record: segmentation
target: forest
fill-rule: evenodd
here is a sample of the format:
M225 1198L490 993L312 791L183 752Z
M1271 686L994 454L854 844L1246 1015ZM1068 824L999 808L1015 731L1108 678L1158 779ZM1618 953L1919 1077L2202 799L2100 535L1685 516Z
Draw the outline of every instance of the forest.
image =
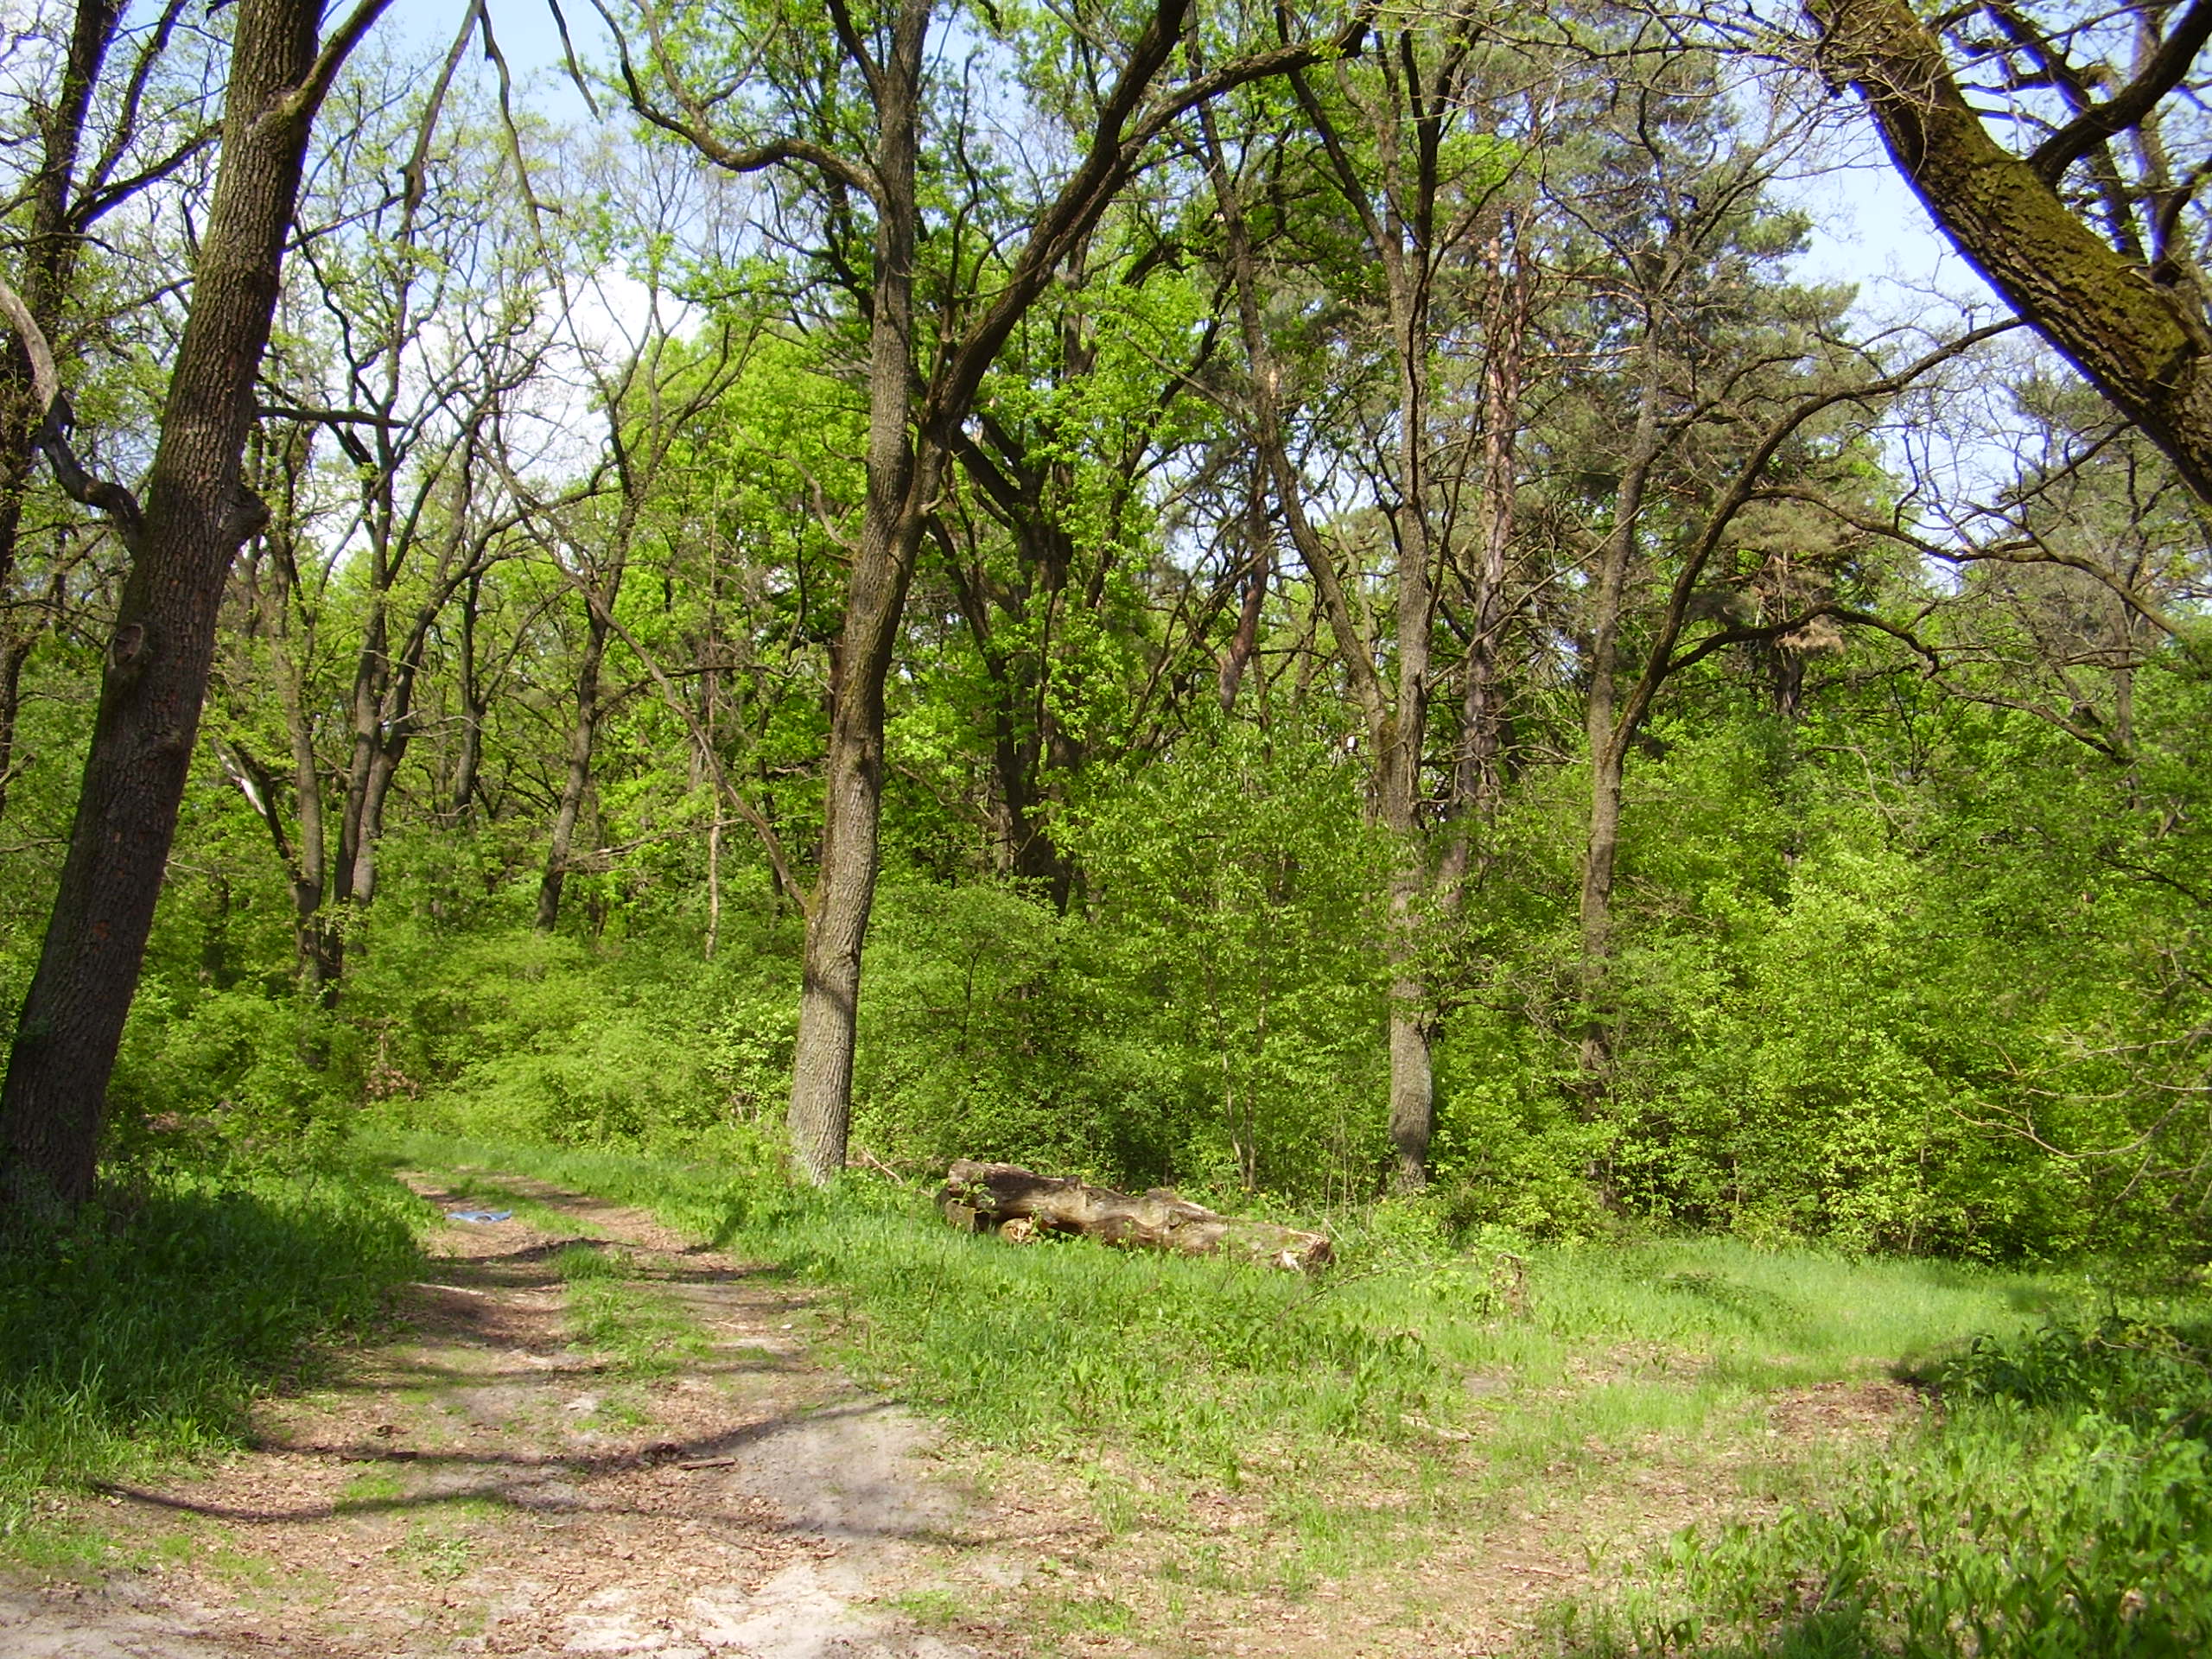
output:
M255 1464L375 1366L474 1331L450 1303L517 1296L585 1407L500 1408L531 1457L587 1421L656 1468L744 1471L743 1453L669 1402L738 1395L716 1329L752 1322L948 1434L982 1505L1014 1489L1096 1533L1016 1578L855 1543L841 1612L789 1613L765 1556L702 1652L1037 1653L1280 1653L2188 1654L2212 1638L2212 844L2210 0L1500 4L1500 0L5 0L0 79L0 1637L147 1560L315 1653L626 1651L607 1614L513 1615L500 1516L553 1511L346 1454L309 1532L232 1531ZM947 1230L931 1198L956 1160L995 1161L1327 1233L1337 1264L1308 1275ZM1859 287L1808 276L1814 182L1878 168L1970 268L1963 284ZM376 1621L295 1587L288 1550L386 1575ZM691 1284L685 1251L714 1250L783 1297Z

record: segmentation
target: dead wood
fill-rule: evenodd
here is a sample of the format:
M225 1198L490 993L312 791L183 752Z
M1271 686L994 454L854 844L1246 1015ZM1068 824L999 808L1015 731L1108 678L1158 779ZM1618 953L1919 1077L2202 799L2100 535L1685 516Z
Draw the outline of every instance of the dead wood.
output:
M1326 1236L1256 1220L1224 1216L1159 1188L1137 1197L1076 1180L1040 1175L1019 1166L963 1160L951 1165L938 1203L950 1223L969 1230L1003 1230L1005 1236L1017 1239L1037 1230L1076 1234L1127 1247L1164 1249L1192 1255L1230 1255L1291 1270L1312 1269L1330 1262L1332 1249Z

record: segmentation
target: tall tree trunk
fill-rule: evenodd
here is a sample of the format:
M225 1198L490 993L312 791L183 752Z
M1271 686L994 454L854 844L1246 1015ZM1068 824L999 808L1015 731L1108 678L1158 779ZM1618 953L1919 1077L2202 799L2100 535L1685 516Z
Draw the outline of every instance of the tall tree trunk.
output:
M321 772L313 745L313 734L297 666L288 660L278 661L276 677L291 748L297 819L297 846L292 878L296 953L302 982L325 1007L334 1003L343 971L343 933L333 922L324 905L329 891L329 870Z
M548 855L537 900L534 924L537 931L550 933L556 928L576 829L589 790L594 757L601 719L600 683L609 627L607 618L619 591L620 575L616 575L617 593L606 595L604 610L599 594L589 595L587 635L576 676L576 718L570 734L563 786L550 839Z
M262 628L270 647L271 671L289 740L297 835L287 838L272 789L264 788L260 803L279 854L289 870L295 913L296 952L301 984L324 1006L334 1006L343 970L344 936L325 907L331 887L322 769L316 753L302 663L314 653L314 624L302 601L297 541L297 484L308 475L312 448L308 429L299 426L270 458L268 442L255 445L267 486L280 491L262 542L264 571L273 569L276 586L256 584L262 605Z
M123 9L119 0L81 0L75 15L55 102L42 121L40 167L31 186L31 208L19 280L21 297L34 322L51 340L56 335L82 238L71 221L71 199L92 94L117 31ZM0 815L4 815L8 791L15 772L22 671L38 630L26 620L16 590L22 506L35 469L38 435L43 418L22 354L14 351L0 359Z
M811 1182L826 1182L842 1168L848 1136L862 954L877 875L884 753L885 685L904 601L922 534L926 503L932 499L946 459L942 446L925 441L912 456L899 499L878 523L874 463L871 459L869 505L852 578L835 687L825 781L825 816L818 879L806 932L790 1125L795 1168Z
M1388 900L1389 1131L1400 1190L1424 1185L1436 1116L1432 1046L1436 1023L1433 992L1421 967L1437 886L1439 850L1423 815L1423 765L1427 746L1439 552L1445 544L1430 475L1431 308L1439 260L1440 156L1447 113L1459 101L1465 50L1447 46L1432 68L1422 64L1420 41L1403 28L1387 42L1379 102L1370 111L1374 183L1355 163L1329 112L1297 71L1289 78L1300 105L1319 137L1338 192L1363 226L1366 245L1381 270L1396 379L1396 454L1379 460L1395 503L1385 507L1394 537L1395 687L1375 734L1375 810L1397 844ZM1349 628L1349 607L1338 601L1328 606L1342 655L1364 654L1371 646ZM1239 235L1238 263L1249 266L1249 238Z
M461 742L452 784L450 814L455 822L466 822L479 794L484 722L489 706L477 668L475 632L480 611L482 569L472 569L461 596L457 661L459 674L458 696L461 716Z
M143 505L117 486L83 487L118 519L132 556L109 647L74 826L38 965L22 1009L0 1100L0 1197L16 1217L50 1217L79 1205L92 1190L105 1093L164 874L213 660L217 616L232 560L265 512L242 485L245 439L257 413L256 381L278 296L280 269L313 118L339 63L387 2L364 0L318 54L321 0L238 0L217 181L197 257L190 309L171 372ZM49 459L86 483L54 423L45 442Z
M819 874L806 930L788 1128L795 1172L819 1185L841 1173L848 1141L862 954L878 871L886 683L906 594L945 457L926 439L918 453L911 437L914 376L913 266L918 219L916 184L921 96L931 0L902 0L888 57L876 67L876 269L873 284L866 501L833 677Z
M1263 474L1255 467L1249 481L1246 512L1246 563L1237 623L1217 673L1217 695L1223 713L1233 710L1243 677L1255 650L1274 567L1274 533L1267 511Z
M1533 270L1517 248L1509 253L1503 229L1485 250L1491 277L1484 307L1484 357L1482 378L1483 474L1478 554L1471 582L1468 641L1461 668L1460 739L1451 795L1452 829L1438 882L1440 907L1456 915L1465 899L1471 875L1478 883L1491 857L1486 841L1502 799L1505 714L1500 664L1502 639L1511 613L1507 604L1509 563L1516 527L1516 458L1529 321L1532 304Z
M1642 510L1651 472L1662 447L1656 345L1646 339L1646 378L1639 391L1637 416L1614 504L1613 524L1601 548L1593 601L1586 728L1591 779L1580 907L1580 978L1585 1008L1580 1061L1587 1101L1592 1106L1602 1096L1611 1065L1611 1022L1604 1005L1611 950L1611 899L1616 874L1626 736L1618 716L1621 632L1627 582L1641 531Z

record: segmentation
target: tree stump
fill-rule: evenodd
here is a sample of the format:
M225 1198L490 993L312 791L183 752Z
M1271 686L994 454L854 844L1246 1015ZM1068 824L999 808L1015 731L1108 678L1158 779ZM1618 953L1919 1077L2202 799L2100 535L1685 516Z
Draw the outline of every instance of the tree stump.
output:
M949 1223L968 1230L1004 1230L1012 1222L1040 1231L1077 1234L1119 1246L1168 1249L1192 1255L1228 1255L1296 1272L1318 1268L1332 1260L1332 1247L1326 1236L1256 1220L1223 1216L1160 1188L1135 1196L1071 1179L1043 1176L1016 1166L960 1160L951 1165L938 1204Z

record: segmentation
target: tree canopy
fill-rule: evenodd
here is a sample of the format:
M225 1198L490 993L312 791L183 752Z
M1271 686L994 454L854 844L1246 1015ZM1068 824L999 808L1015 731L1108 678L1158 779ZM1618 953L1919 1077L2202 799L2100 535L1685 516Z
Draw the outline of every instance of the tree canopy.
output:
M1840 0L1788 18L1634 4L1319 6L609 0L569 66L591 108L556 120L510 74L495 3L419 54L362 6L331 22L289 0L140 10L32 5L10 58L0 298L0 1018L10 1020L0 1189L18 1217L80 1201L104 1160L313 1144L368 1110L427 1124L498 1122L566 1144L716 1135L779 1148L804 1176L1001 1158L1112 1180L1331 1202L1427 1187L1459 1221L1580 1235L1625 1216L1865 1247L2011 1257L2199 1248L2206 1199L2208 480L2199 64L2212 7L1916 12L1900 0ZM1927 303L1904 320L1803 275L1802 180L1863 122L2010 312Z

